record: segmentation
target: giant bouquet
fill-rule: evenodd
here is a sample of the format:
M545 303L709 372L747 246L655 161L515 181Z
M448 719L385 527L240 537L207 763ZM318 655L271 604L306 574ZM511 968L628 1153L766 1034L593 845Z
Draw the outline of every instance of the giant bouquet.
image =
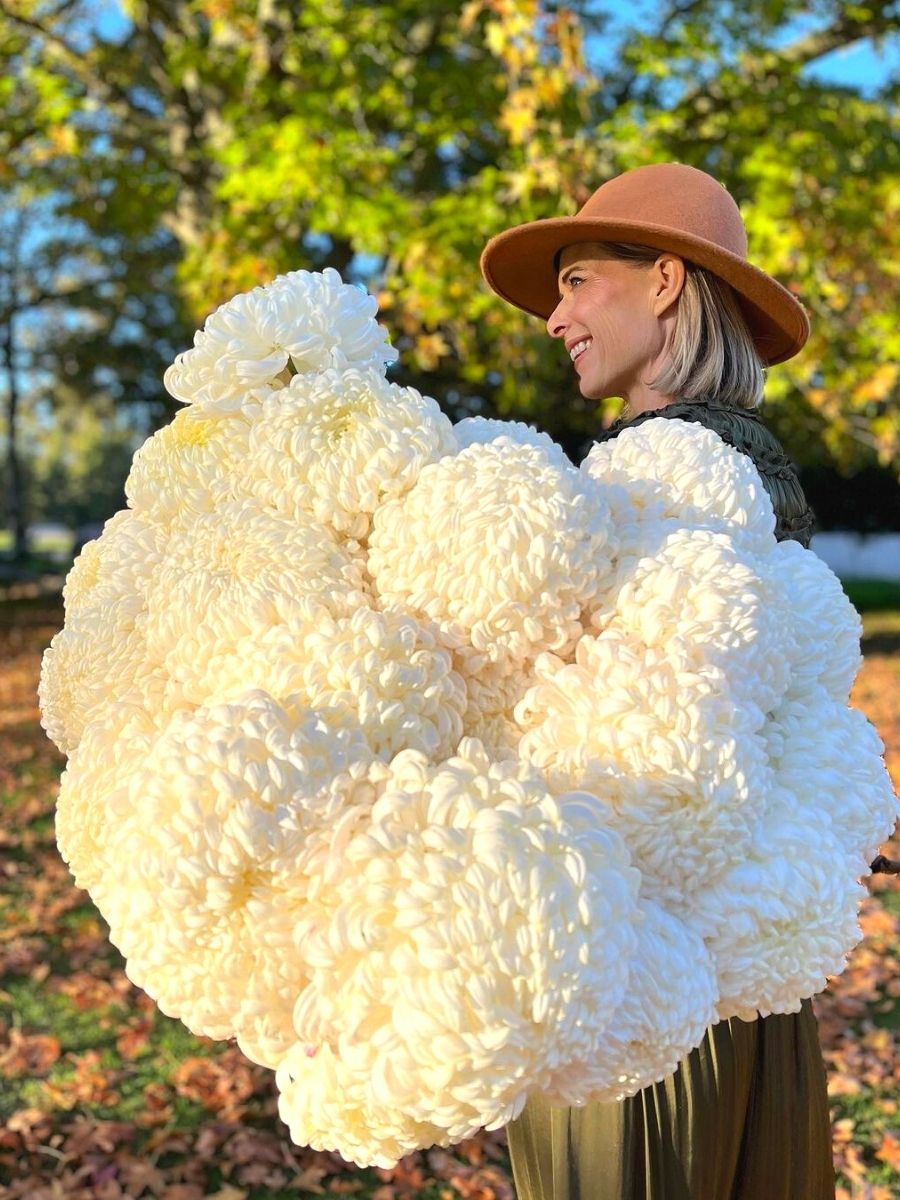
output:
M198 1035L235 1039L247 1057L275 1071L280 1113L296 1142L386 1167L414 1148L453 1142L512 1120L535 1091L561 1105L620 1098L668 1074L716 1019L793 1011L838 971L858 939L859 879L899 813L874 728L847 700L859 662L859 619L827 566L795 542L775 542L773 509L753 464L707 429L677 420L650 420L593 449L577 468L551 439L521 423L472 418L452 425L433 400L385 378L395 354L375 320L375 299L332 271L289 273L220 307L164 377L184 409L137 451L126 487L128 504L79 555L65 583L65 624L44 655L40 691L44 727L67 757L55 819L60 852L102 912L134 982Z

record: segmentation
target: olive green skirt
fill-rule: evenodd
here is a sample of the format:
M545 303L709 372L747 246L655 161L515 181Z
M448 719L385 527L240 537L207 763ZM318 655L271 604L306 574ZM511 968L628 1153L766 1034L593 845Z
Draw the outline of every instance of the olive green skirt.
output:
M732 1018L709 1028L701 1045L681 1062L675 1074L619 1103L592 1103L579 1108L553 1107L534 1095L517 1118L506 1127L517 1200L834 1200L835 1190L825 1072L812 1005L807 999L798 1014L776 1015L747 1022Z

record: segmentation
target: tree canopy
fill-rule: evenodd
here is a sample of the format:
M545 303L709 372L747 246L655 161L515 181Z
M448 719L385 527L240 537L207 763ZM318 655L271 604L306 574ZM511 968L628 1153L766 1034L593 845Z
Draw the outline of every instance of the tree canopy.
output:
M577 455L613 408L582 399L570 366L541 323L494 297L481 279L477 261L489 236L520 221L573 213L604 179L636 165L675 159L710 171L739 202L750 240L750 258L796 292L812 314L813 335L801 355L769 372L766 412L795 457L848 470L900 461L899 338L897 317L898 149L895 84L863 91L824 80L808 69L829 53L867 38L880 45L898 29L897 4L778 0L673 0L655 9L602 3L537 0L403 0L364 4L342 0L133 0L100 16L86 0L0 0L3 120L0 136L0 185L53 195L108 270L104 288L91 284L90 302L104 313L80 343L77 371L67 384L86 405L101 391L119 403L141 398L160 422L176 407L161 391L161 370L216 304L285 270L331 266L375 291L401 359L390 376L434 395L453 416L496 413L538 423Z

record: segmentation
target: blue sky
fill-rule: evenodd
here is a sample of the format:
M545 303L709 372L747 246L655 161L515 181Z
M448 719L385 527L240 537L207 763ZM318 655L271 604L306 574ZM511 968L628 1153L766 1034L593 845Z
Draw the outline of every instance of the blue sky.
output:
M864 95L871 94L885 84L891 76L896 80L900 74L900 36L895 35L892 39L884 39L881 49L876 49L871 42L858 42L851 46L834 51L806 69L806 74L826 82L851 84Z
M862 41L827 55L807 68L804 73L823 81L853 85L863 94L869 94L881 87L891 75L900 77L900 32L891 37L883 39L881 48L877 48L869 41ZM106 0L98 0L95 5L96 27L103 37L114 39L122 35L130 24L120 5ZM617 15L611 19L610 28L616 41L627 24L643 24L647 17L658 9L658 0L643 1L620 7ZM786 42L823 24L820 18L809 15L796 19L785 27L778 42ZM604 44L609 39L593 39L588 49L589 59L594 69L600 69L604 60ZM623 8L628 16L624 21L621 16Z
M827 82L851 85L865 95L871 94L882 86L892 76L900 76L900 30L891 39L884 38L880 47L875 47L871 40L860 41L823 57L807 67L802 74ZM659 10L658 0L643 0L621 7L608 25L616 44L626 26L643 26L649 17ZM786 24L774 44L782 45L824 25L823 19L808 13ZM609 52L609 38L594 38L589 48L589 60L595 68L602 65Z

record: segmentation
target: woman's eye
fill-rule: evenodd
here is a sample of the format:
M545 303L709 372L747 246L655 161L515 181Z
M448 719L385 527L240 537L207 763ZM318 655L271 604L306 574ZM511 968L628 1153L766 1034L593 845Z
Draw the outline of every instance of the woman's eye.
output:
M583 281L583 277L574 274L570 276L568 281L571 287L577 281Z

